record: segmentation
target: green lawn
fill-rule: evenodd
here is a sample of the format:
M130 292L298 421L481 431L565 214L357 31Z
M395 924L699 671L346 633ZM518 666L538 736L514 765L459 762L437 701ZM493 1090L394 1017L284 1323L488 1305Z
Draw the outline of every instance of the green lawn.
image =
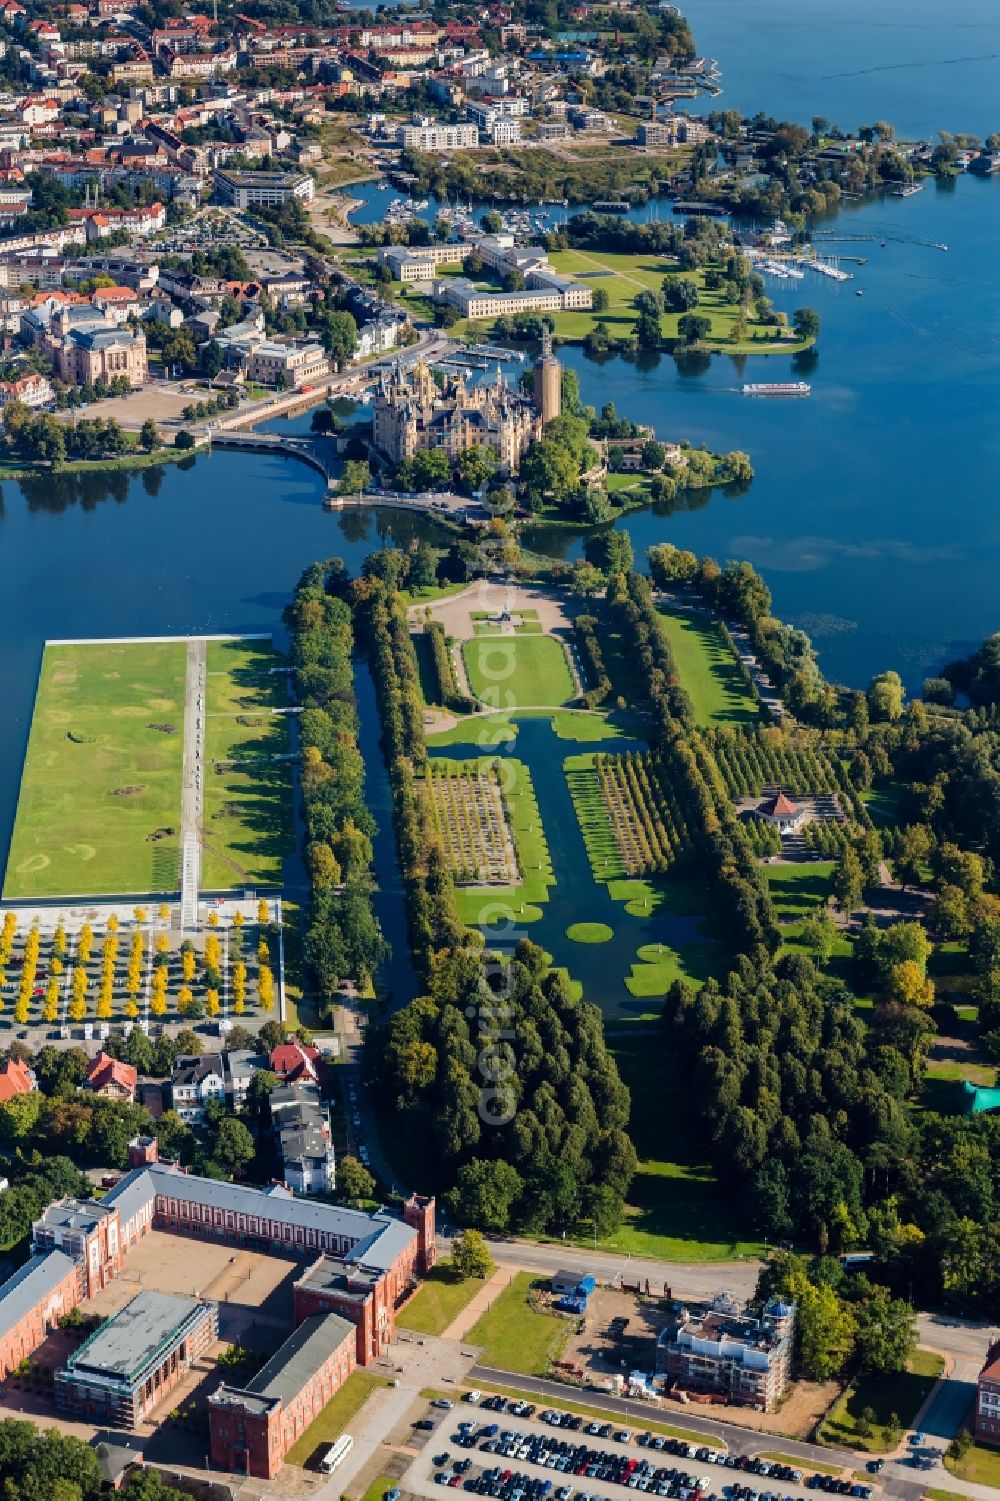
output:
M824 905L831 894L831 879L834 868L834 861L808 861L800 864L765 866L764 871L776 909L779 921L794 921L800 919L816 908Z
M566 931L566 936L572 941L582 944L599 944L609 941L613 936L613 929L604 923L596 922L577 922L570 925Z
M571 1322L553 1315L536 1312L530 1305L528 1298L530 1287L539 1280L532 1273L520 1272L466 1335L465 1343L483 1347L482 1363L496 1368L538 1376L544 1375L553 1361L559 1358L571 1331Z
M477 638L463 643L463 653L471 689L476 697L498 709L510 712L522 707L562 706L575 696L573 681L562 644L551 636L513 636L500 638Z
M557 337L580 342L599 320L607 325L613 338L629 334L638 316L633 301L641 290L660 291L666 273L676 272L676 263L668 256L586 250L557 251L549 257L556 270L576 277L594 291L601 289L608 293L609 303L607 310L558 312L553 315ZM783 339L774 327L763 325L752 317L747 320L747 339L733 343L732 334L740 309L724 303L719 293L705 289L705 269L682 273L684 279L693 281L699 289L698 314L709 317L712 326L706 344L733 353L766 353L778 350L793 352L806 346L787 330ZM667 313L660 319L663 338L677 340L679 313ZM471 320L463 320L451 331L456 338L489 327Z
M366 1490L362 1501L384 1501L384 1497L390 1490L398 1488L397 1479L384 1474L377 1477Z
M436 1335L444 1331L485 1284L477 1278L463 1278L454 1272L450 1262L446 1260L436 1265L425 1277L419 1290L398 1316L397 1323L399 1327Z
M285 662L268 641L233 640L208 642L205 705L205 779L203 821L203 885L208 888L281 885L284 860L294 849L294 813L290 762L273 759L290 752L289 718L271 711L287 704L286 679L279 669Z
M973 1444L962 1459L954 1460L946 1456L944 1462L947 1470L961 1480L972 1483L996 1488L1000 1487L1000 1451L980 1445ZM928 1492L932 1497L935 1492Z
M759 722L759 709L748 686L741 666L716 620L698 613L661 607L662 622L682 685L691 699L695 720L700 725L720 724L752 726Z
M763 1243L744 1237L744 1229L719 1185L699 1139L699 1125L691 1116L685 1080L676 1057L670 1053L668 1039L655 1022L608 1033L608 1042L632 1096L630 1132L639 1157L639 1168L631 1186L623 1226L600 1243L606 1250L678 1261L707 1262L762 1255Z
M44 653L3 893L7 899L173 890L178 882L186 647L179 641L47 646Z
M907 1371L891 1377L877 1376L861 1378L839 1399L818 1429L817 1436L821 1442L865 1450L870 1453L886 1453L890 1446L886 1426L892 1416L896 1416L904 1428L910 1426L944 1368L943 1358L930 1350L917 1349L911 1357ZM861 1415L868 1407L876 1414L872 1433L864 1436L859 1430Z
M519 716L526 718L548 718L558 739L590 742L632 737L642 732L635 727L619 723L596 711L563 707L555 710L527 711ZM517 738L517 725L507 713L469 715L462 717L449 729L428 734L426 743L433 748L476 742L486 751Z
M363 1370L355 1370L318 1416L309 1426L289 1450L286 1456L287 1462L301 1466L307 1463L322 1447L330 1444L341 1434L375 1389L391 1385L388 1378Z

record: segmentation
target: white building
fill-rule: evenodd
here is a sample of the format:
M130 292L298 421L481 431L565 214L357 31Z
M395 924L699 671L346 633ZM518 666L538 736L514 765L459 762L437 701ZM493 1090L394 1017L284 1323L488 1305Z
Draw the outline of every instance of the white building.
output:
M415 149L429 152L476 148L479 143L479 130L473 123L448 124L425 117L408 124L397 127L396 143L405 149Z

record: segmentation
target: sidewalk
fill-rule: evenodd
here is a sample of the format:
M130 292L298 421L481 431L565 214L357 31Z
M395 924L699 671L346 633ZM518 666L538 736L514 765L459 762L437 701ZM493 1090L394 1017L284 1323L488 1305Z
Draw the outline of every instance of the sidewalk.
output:
M441 1334L441 1338L456 1340L462 1340L468 1331L488 1309L496 1298L513 1280L515 1273L509 1268L499 1267L446 1329Z

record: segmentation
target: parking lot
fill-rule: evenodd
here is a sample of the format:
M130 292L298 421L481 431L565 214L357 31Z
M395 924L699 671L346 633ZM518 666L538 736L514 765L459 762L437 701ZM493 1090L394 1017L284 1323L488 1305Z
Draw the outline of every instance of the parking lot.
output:
M679 1501L804 1501L822 1491L869 1501L874 1488L848 1474L842 1478L753 1457L731 1455L724 1450L529 1403L489 1395L471 1410L462 1402L436 1422L433 1434L400 1482L407 1492L440 1499L449 1490L461 1490L503 1501L626 1501L638 1492Z

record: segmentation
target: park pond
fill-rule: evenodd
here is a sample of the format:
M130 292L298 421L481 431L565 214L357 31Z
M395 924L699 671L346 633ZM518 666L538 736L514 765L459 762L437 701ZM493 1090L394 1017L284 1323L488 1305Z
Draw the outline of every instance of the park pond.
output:
M550 717L516 717L517 739L501 741L489 754L516 758L528 771L545 832L552 878L539 920L517 922L525 905L515 893L510 906L511 920L481 927L487 940L500 940L506 951L522 936L542 946L582 989L583 997L600 1005L607 1016L633 1020L655 1011L666 984L679 973L677 953L683 949L685 972L705 977L715 947L704 934L695 893L681 880L660 879L628 883L635 889L631 902L611 898L607 882L595 878L563 767L564 760L593 750L612 755L647 749L644 741L625 739L566 739L557 737ZM430 758L471 759L483 756L482 741L429 747ZM582 943L570 936L574 925L581 925ZM483 908L488 912L494 899L484 895Z

